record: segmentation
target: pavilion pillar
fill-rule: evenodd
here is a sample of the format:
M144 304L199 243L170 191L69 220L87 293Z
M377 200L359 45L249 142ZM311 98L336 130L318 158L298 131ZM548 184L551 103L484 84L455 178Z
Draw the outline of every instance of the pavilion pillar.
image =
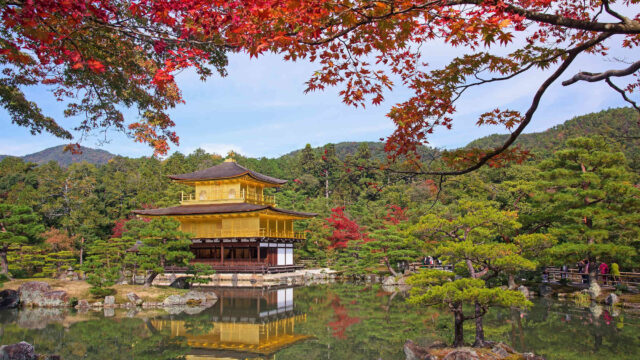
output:
M261 247L259 242L257 242L257 257L256 261L259 262L260 262L261 254Z
M221 244L221 256L220 258L221 264L224 264L224 247L223 243L219 243Z

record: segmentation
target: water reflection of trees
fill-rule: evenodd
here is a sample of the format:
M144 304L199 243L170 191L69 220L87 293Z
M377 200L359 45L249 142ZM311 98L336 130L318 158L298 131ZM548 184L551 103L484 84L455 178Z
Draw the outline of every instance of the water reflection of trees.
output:
M286 311L306 315L306 321L295 322L294 333L312 335L313 339L296 343L278 351L275 359L383 359L387 360L404 359L403 344L408 339L424 343L436 340L451 341L452 319L446 311L435 308L418 309L407 304L402 293L385 292L377 285L332 284L296 288L294 293L295 309ZM198 336L212 331L213 319L231 315L237 318L247 317L250 310L257 313L273 310L264 302L260 303L259 311L255 310L256 302L241 307L244 301L221 302L225 312L213 308L196 315L165 315L148 318L106 318L94 313L69 315L67 311L0 311L0 332L3 344L25 340L35 345L38 352L59 354L64 359L180 359L186 354L193 354L194 350L186 347L183 339L172 337L168 329L154 326L152 322L161 319L183 322L188 336ZM485 330L489 339L504 341L522 351L533 351L543 355L548 359L579 359L592 358L615 359L635 359L640 348L640 318L627 314L617 314L606 308L580 308L571 303L542 299L535 301L534 307L525 312L508 309L493 309L486 317ZM468 342L473 342L473 331L468 331ZM282 313L268 316L282 318Z
M134 318L108 319L96 317L81 318L78 322L71 323L59 322L51 322L40 328L29 328L21 327L17 322L2 321L2 342L7 344L25 341L35 345L37 353L57 354L66 360L82 359L93 360L102 360L106 359L123 360L138 359L143 360L182 359L186 349L178 343L170 339L165 332L153 332L146 325L144 319ZM23 310L25 313L30 310Z
M504 309L493 312L486 318L493 338L502 338L520 351L533 351L550 359L574 359L597 358L636 359L640 343L638 332L640 325L640 318L619 315L617 310L609 308L600 309L596 308L580 308L570 303L562 303L551 300L542 299L536 302L534 307L526 312Z

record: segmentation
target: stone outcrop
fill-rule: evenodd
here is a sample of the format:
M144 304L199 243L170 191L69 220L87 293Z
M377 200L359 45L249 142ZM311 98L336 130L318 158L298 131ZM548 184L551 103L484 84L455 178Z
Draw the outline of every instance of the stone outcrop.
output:
M441 342L436 342L426 347L420 346L409 340L404 344L404 349L406 360L544 360L544 358L535 355L531 353L519 353L506 344L487 341L485 347L465 347L451 348L447 347Z
M427 349L424 348L417 345L411 340L407 340L404 345L404 350L403 348L405 354L406 360L432 360L431 356Z
M45 282L33 281L22 284L18 290L21 306L32 307L64 307L68 306L68 296L66 292L62 290L51 290L51 287Z
M5 360L36 360L38 357L33 346L25 341L16 344L6 345L0 347L0 359Z
M591 298L592 299L596 299L601 293L601 288L598 284L598 283L594 281L589 287L588 292Z
M605 300L605 304L608 305L614 305L618 304L620 300L619 300L618 296L614 293L610 293L606 298Z
M60 357L56 355L40 355L35 353L34 346L24 341L16 344L6 345L0 346L0 360L60 360Z
M116 306L115 301L115 297L113 296L105 296L103 306L106 308L113 308Z
M15 290L8 289L0 291L0 309L8 309L17 308L20 302L19 293Z
M554 292L552 287L550 285L546 284L541 284L539 287L539 295L542 297L549 297L553 296Z
M131 292L126 295L130 303L134 305L139 306L143 304L143 300L136 294L132 292Z
M184 305L195 306L202 306L209 307L214 304L217 300L217 295L212 292L190 291L183 295L171 295L163 301L163 305L167 307Z
M517 290L523 294L526 298L531 298L531 295L528 288L526 286L522 285L520 286L519 286Z

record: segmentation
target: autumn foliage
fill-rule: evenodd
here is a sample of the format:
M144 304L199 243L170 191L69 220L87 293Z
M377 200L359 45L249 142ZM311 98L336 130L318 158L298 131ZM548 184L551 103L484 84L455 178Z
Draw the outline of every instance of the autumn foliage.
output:
M225 51L240 51L255 57L270 52L282 55L285 60L307 59L319 66L306 83L306 92L338 86L343 103L360 107L382 103L386 91L402 86L411 90L408 97L391 108L387 115L395 123L395 131L387 138L386 149L392 157L412 153L438 129L452 129L458 102L467 90L487 84L512 80L531 70L544 74L526 110L498 108L478 115L477 125L499 125L512 134L502 145L492 149L473 149L465 154L454 154L449 158L465 160L464 167L423 172L439 174L461 174L489 163L499 167L503 156L517 160L526 158L528 154L507 150L532 120L546 90L563 76L563 87L584 81L604 83L640 110L628 95L637 90L640 62L622 63L611 71L566 73L577 57L608 55L611 44L633 50L640 44L640 15L637 10L638 0L621 1L525 0L443 0L333 1L322 0L174 1L167 0L9 1L0 10L2 34L0 60L6 65L0 83L0 99L15 123L30 128L33 133L44 131L69 139L71 134L24 97L20 87L39 84L49 86L56 98L71 100L66 115L86 115L77 127L82 132L110 127L129 132L136 140L152 145L157 153L165 154L170 142L179 142L167 110L183 101L173 76L182 69L193 68L204 80L215 70L223 76L226 63ZM429 66L426 48L434 44L458 48L460 54L441 67ZM118 105L137 106L140 120L126 124ZM632 76L626 85L617 85L614 79Z
M350 219L344 211L346 207L336 207L331 210L331 216L326 219L328 226L333 230L329 238L330 244L329 248L333 249L338 247L338 249L347 247L348 241L360 240L369 241L368 234L365 229L358 225L356 221Z

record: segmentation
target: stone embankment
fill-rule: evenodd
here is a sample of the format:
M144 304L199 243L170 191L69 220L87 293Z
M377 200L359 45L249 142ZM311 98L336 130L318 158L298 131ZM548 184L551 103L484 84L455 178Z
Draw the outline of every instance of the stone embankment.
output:
M520 353L516 351L509 346L501 342L487 342L484 347L459 347L455 348L447 347L444 343L437 341L428 346L424 347L416 344L409 339L404 346L404 351L406 360L503 360L544 360L544 358L531 353Z
M326 268L321 269L307 269L284 273L266 274L218 273L208 276L209 282L201 286L226 287L264 287L288 285L308 285L316 283L324 283L334 281L339 277L337 271ZM191 275L180 273L171 273L159 276L154 280L153 285L162 286L172 286L180 288L185 279Z
M63 308L73 306L80 311L94 310L99 311L104 310L106 316L112 316L115 308L136 309L163 309L172 314L177 314L183 312L191 314L198 313L214 305L218 299L214 292L193 290L180 295L170 295L162 301L157 302L145 301L133 292L127 293L124 302L117 303L115 296L107 296L101 301L91 302L85 298L72 302L65 290L53 290L47 282L35 281L23 283L17 290L3 290L0 294L0 309L9 308L16 308L20 306L30 308Z

